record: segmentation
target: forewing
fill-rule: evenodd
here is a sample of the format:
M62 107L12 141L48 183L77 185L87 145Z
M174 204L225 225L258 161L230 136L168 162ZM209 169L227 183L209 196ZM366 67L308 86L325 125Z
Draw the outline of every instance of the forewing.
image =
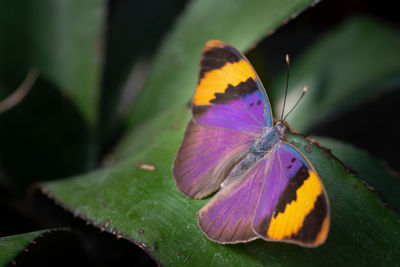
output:
M200 228L209 239L219 243L231 243L246 242L258 238L252 228L252 223L257 204L266 172L267 164L267 160L261 160L256 163L246 172L240 177L236 179L232 179L233 182L226 185L198 212L198 223Z
M269 166L271 166L266 175L264 184L261 192L253 222L254 231L261 237L267 240L280 241L287 242L309 247L317 246L323 243L326 239L329 231L330 221L330 213L328 196L322 183L316 171L302 153L296 147L284 142L277 144L269 159Z
M198 124L191 120L188 125L180 148L177 153L173 168L173 173L178 187L181 192L187 196L193 198L202 198L214 192L219 189L222 182L229 174L231 170L247 153L251 145L254 141L254 137L232 129L216 128L205 127Z
M233 47L222 42L213 40L208 42L203 51L200 67L199 78L195 94L193 98L193 114L196 122L204 126L208 126L238 130L244 132L258 134L262 133L264 127L272 127L272 114L268 98L262 85L257 75L245 56Z

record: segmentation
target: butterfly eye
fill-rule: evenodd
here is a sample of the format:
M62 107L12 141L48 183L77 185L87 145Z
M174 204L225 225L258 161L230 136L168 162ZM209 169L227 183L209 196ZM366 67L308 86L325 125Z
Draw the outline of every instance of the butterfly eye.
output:
M287 122L285 121L283 121L283 122L288 129L289 129L289 126Z
M287 126L286 128L286 124L284 128L283 126L282 132L285 137L288 133L289 131L289 129Z

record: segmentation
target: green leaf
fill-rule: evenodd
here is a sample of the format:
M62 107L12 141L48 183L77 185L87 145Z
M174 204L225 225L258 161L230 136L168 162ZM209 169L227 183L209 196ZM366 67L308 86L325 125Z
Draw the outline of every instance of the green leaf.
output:
M159 44L161 39L176 17L176 16L183 8L187 0L171 0L167 1L153 0L137 0L135 1L115 1L110 7L108 11L109 20L107 32L107 44L106 57L104 69L103 87L101 101L101 118L102 136L110 135L120 122L121 114L127 111L125 105L131 104L128 100L125 104L126 95L136 94L135 88L130 85L134 79L136 85L141 83L133 78L140 68L147 69L147 62L152 53Z
M9 72L14 76L25 72L27 67L37 66L43 75L53 83L74 102L86 120L93 126L96 121L99 83L102 57L102 51L100 45L103 29L104 9L105 1L94 1L88 0L70 1L45 0L36 2L24 1L2 1L0 8L0 32L3 37L0 47L0 73L6 77Z
M302 248L294 245L257 240L246 244L222 245L209 241L201 232L197 226L196 213L207 201L186 199L176 188L171 173L171 167L186 124L190 116L190 110L181 108L160 115L144 125L138 127L134 134L127 138L116 152L119 157L114 165L85 175L74 177L61 181L46 183L43 186L56 201L68 210L101 228L116 235L121 235L142 247L160 263L173 266L185 265L198 266L230 266L295 265L321 265L358 264L385 265L400 261L400 220L394 212L384 207L377 195L366 188L360 180L329 153L298 135L290 135L288 140L302 151L310 160L319 173L326 187L331 202L331 229L327 242L320 247L313 249ZM140 169L141 164L152 164L156 170Z
M380 161L368 153L349 144L328 138L319 137L315 137L322 145L332 150L332 153L343 161L348 166L352 169L358 172L362 180L366 182L376 190L383 198L390 205L398 212L400 211L400 198L399 194L400 190L400 176L388 167L384 162Z
M231 44L242 51L249 49L269 32L272 32L291 16L297 14L313 2L309 0L288 1L270 0L258 0L250 2L243 0L237 0L233 2L228 0L217 1L209 0L195 0L187 7L185 12L178 20L173 30L164 42L155 59L149 74L148 79L129 116L128 122L130 126L146 119L150 116L174 106L178 106L188 102L193 94L195 88L201 51L206 42L211 39L218 39Z
M11 236L4 237L0 237L0 266L27 266L61 266L76 266L78 262L80 263L85 262L85 256L86 248L82 243L82 236L75 233L69 228L58 228L38 231Z
M332 117L340 114L376 96L386 89L393 89L393 83L399 84L400 74L400 37L398 31L379 21L368 17L354 17L348 20L314 44L300 58L293 58L291 64L291 70L290 87L294 89L288 93L287 107L292 107L300 95L303 87L307 85L310 89L300 104L288 119L289 124L297 130L304 131ZM277 80L272 88L282 88L286 73ZM275 115L280 114L282 101L279 105L274 105Z
M0 238L0 266L5 266L13 261L17 255L21 252L33 241L38 237L49 230L42 230L38 231L10 236Z

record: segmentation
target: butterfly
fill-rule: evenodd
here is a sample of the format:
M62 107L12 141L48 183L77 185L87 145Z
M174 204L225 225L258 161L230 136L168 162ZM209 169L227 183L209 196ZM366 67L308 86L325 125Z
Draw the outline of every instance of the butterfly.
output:
M246 242L259 238L269 241L281 241L307 247L315 247L325 242L330 228L330 209L328 196L318 174L307 158L297 148L286 141L290 130L288 125L283 119L274 122L270 104L265 90L254 69L244 55L233 47L221 41L213 40L207 42L202 53L198 82L192 102L192 117L187 126L182 143L178 150L173 167L173 173L177 187L186 197L198 199L206 197L216 192L209 202L197 213L199 227L208 239L223 244Z

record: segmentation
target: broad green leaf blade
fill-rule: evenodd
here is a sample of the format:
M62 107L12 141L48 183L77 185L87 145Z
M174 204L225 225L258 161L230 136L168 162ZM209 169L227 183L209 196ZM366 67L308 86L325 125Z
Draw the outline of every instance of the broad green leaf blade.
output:
M74 102L86 120L93 126L96 121L99 83L102 57L101 42L103 27L105 1L93 1L89 0L77 1L59 1L55 0L31 1L2 1L0 8L1 25L0 30L3 37L0 47L0 68L2 75L12 72L25 72L25 67L36 66L41 70L41 74L52 82L67 96Z
M38 237L45 233L49 230L43 230L10 236L0 238L0 266L5 266L13 261L17 255L21 252L33 241Z
M358 172L362 180L366 182L376 190L383 198L390 205L399 212L400 210L400 176L392 170L385 164L366 152L351 145L333 139L321 137L315 137L321 144L327 148L331 149L333 154L339 158L348 166L352 169Z
M394 212L384 207L377 195L366 188L361 181L330 154L323 149L308 142L304 137L297 135L289 135L289 141L296 146L308 157L319 173L330 197L332 218L330 234L326 243L315 249L309 249L287 244L258 241L235 245L222 245L211 242L201 233L197 225L196 213L208 200L189 200L177 191L171 172L171 167L186 124L191 113L186 109L178 109L160 115L136 130L117 150L119 162L112 166L88 174L56 182L45 183L43 186L48 192L49 197L53 197L57 203L100 228L128 239L142 247L157 261L168 266L234 266L293 265L309 266L314 265L364 264L379 265L392 264L400 260L400 220ZM142 164L150 164L156 168L152 170L141 169Z
M237 49L244 51L248 49L262 38L280 26L282 22L306 8L313 2L309 0L286 1L272 0L258 0L250 2L243 0L237 0L233 2L228 0L217 1L209 0L194 0L186 9L185 13L178 20L174 28L163 44L155 59L147 81L128 118L128 122L130 126L146 119L150 116L174 106L178 106L188 102L193 94L195 88L201 51L206 42L211 39L218 39L234 45Z
M31 5L33 33L36 37L33 41L34 53L34 61L42 71L46 75L54 81L76 104L84 116L92 125L96 119L100 71L101 69L101 52L100 43L103 30L103 20L105 17L105 1L92 1L88 0L80 1L61 1L47 0Z
M69 228L58 228L56 229L51 229L38 231L0 238L0 266L76 266L78 262L84 265L87 263L85 256L85 247L82 243L82 237L78 235Z
M400 36L397 30L377 20L363 16L349 19L310 47L308 51L298 58L291 58L291 70L290 87L294 89L288 93L287 107L292 107L299 97L304 86L308 86L308 92L300 104L288 119L289 124L298 131L305 131L331 117L336 116L371 98L380 94L383 90L393 88L393 83L399 84L400 72ZM285 78L283 74L275 83L274 88L281 88ZM282 106L282 99L280 104L274 106L275 114L280 114Z

